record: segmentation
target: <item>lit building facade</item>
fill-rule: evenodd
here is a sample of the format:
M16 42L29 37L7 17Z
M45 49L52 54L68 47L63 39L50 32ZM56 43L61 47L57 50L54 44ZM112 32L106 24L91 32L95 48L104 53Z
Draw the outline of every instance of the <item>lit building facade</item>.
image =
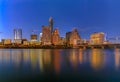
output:
M68 46L70 43L70 39L72 32L67 32L66 35L66 42Z
M40 39L39 39L41 43L42 41L42 33L39 34Z
M22 39L22 29L14 29L14 39Z
M22 29L14 29L14 43L21 44L22 42Z
M66 38L62 37L60 37L59 41L59 45L65 45L66 43Z
M42 35L41 42L42 40L42 45L51 45L51 31L49 27L50 26L42 26Z
M58 29L55 29L52 34L52 44L55 45L59 45L59 41L60 37L59 38L59 33Z
M73 31L71 32L66 33L66 40L67 44L72 45L77 45L78 43L77 44L78 40L80 40L81 39L77 30L78 29L73 29Z
M3 39L1 40L3 45L8 45L12 44L12 40L10 39Z
M94 45L99 44L103 44L105 40L105 34L102 32L96 32L90 35L90 44Z
M37 41L37 35L36 34L32 34L31 37L31 41Z

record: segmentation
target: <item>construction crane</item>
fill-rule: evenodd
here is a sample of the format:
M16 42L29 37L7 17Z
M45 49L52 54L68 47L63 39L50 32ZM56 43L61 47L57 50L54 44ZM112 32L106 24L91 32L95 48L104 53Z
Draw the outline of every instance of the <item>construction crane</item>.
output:
M40 31L38 30L32 30L32 34L38 34L36 33Z
M107 38L109 40L113 40L115 44L116 43L120 43L120 37L119 36Z

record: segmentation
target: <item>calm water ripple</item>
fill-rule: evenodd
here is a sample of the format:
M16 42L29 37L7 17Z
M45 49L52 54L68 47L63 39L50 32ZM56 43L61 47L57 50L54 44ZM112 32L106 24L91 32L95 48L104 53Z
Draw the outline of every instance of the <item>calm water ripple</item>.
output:
M90 49L86 50L78 49L0 49L0 82L40 82L40 81L44 82L48 81L47 82L53 81L51 82L81 82L79 81L86 82L94 82L92 81L99 82L120 82L120 49Z

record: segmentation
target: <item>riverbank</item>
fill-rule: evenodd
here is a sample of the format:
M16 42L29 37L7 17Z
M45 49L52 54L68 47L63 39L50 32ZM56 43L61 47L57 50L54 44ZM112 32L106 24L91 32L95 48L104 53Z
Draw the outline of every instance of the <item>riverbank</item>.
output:
M1 44L0 49L75 49L73 48L78 49L94 49L94 48L98 49L102 49L115 48L120 48L120 45L86 45L74 46L60 45L54 46L56 45L31 45L27 46L19 45L2 45Z

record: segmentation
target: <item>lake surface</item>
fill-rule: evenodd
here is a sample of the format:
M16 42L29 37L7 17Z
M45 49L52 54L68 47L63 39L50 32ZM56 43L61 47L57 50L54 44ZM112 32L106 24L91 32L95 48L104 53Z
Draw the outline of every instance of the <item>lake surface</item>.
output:
M120 49L89 49L85 50L79 49L0 49L0 82L120 82Z

